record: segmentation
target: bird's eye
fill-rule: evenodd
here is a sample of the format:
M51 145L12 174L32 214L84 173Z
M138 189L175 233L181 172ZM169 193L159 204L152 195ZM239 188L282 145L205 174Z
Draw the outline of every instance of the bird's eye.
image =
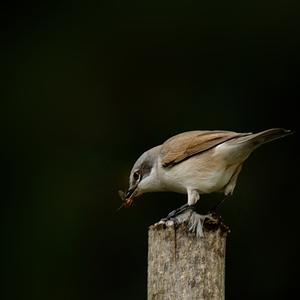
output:
M138 181L137 180L139 179L140 175L138 171L135 171L133 175L134 180Z

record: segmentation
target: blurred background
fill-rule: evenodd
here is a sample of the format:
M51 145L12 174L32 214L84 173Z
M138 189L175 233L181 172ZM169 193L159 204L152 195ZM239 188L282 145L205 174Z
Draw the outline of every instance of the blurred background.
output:
M299 115L296 103L299 99L300 35L299 4L295 1L238 1L232 2L174 1L71 1L63 0L1 4L1 56L3 77L1 81L1 186L3 235L2 261L5 278L4 299L65 299L146 299L147 269L147 231L149 226L186 201L186 196L168 193L144 195L130 210L115 211L121 205L116 190L126 188L130 169L141 153L179 132L198 129L223 129L243 132L263 130L274 126L297 130ZM235 193L222 207L220 212L231 229L227 246L226 299L286 299L298 289L299 275L299 220L298 177L299 162L298 133L264 146L250 157L241 173ZM204 212L220 199L220 195L202 196L200 209Z

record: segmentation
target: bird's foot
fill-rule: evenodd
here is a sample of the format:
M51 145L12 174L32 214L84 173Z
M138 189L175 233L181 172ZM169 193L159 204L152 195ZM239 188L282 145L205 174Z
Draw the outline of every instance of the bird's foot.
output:
M187 211L194 211L194 206L186 204L170 212L167 216L167 217L162 219L161 221L167 222L169 220L173 220L178 216L181 214L182 214Z
M201 215L197 213L192 209L188 209L190 208L188 207L183 210L183 212L174 214L175 213L171 212L167 217L167 218L162 219L158 224L163 224L166 226L173 226L176 228L181 224L185 223L187 225L189 232L195 233L197 237L204 237L204 223L212 226L213 227L215 225L220 224L221 220L220 217L215 214L211 214Z
M168 226L173 226L176 228L180 227L178 226L184 223L187 223L189 219L194 211L192 208L190 209L186 206L185 205L183 210L181 206L180 208L175 210L168 214L168 216L160 220L157 224L162 224L165 226L170 227Z
M220 221L219 217L213 214L207 214L203 215L195 213L192 213L188 221L188 225L189 231L194 233L199 237L204 237L204 224L208 223L213 224L218 224Z

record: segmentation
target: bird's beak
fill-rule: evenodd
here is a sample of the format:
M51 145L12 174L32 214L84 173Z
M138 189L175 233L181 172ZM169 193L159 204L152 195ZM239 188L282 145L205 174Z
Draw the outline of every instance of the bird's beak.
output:
M125 199L129 199L134 193L135 189L136 191L137 185L133 186L135 187L130 188L127 192L125 196Z
M126 208L131 207L135 199L134 195L137 187L138 186L136 183L136 185L128 189L128 190L125 194L125 192L120 190L119 193L119 195L120 197L123 202L120 208L119 209L123 207Z

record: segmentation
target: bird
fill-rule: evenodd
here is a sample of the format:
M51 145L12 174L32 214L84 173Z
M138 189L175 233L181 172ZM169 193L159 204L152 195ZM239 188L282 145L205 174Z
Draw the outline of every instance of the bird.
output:
M119 191L119 194L123 202L122 207L128 208L132 205L135 199L143 194L151 192L173 192L187 195L187 203L179 208L171 212L165 220L173 218L190 208L194 208L195 204L199 201L201 195L213 193L221 193L225 195L225 198L221 200L215 208L225 200L228 196L232 195L236 186L237 180L242 168L243 164L255 149L268 142L284 137L293 133L292 131L281 128L272 128L256 133L240 133L231 131L219 130L197 130L180 133L168 139L160 145L154 147L144 152L135 162L130 173L129 180L129 187L127 192Z

